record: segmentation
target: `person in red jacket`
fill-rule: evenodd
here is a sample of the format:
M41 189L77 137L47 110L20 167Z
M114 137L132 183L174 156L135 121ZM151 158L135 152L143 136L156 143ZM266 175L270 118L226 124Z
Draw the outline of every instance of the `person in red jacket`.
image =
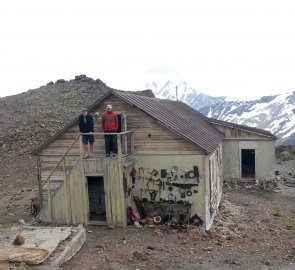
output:
M118 129L119 125L118 124L118 116L112 109L112 104L111 106L110 104L106 106L106 111L102 116L102 128L105 133L116 133ZM115 135L105 135L105 148L106 156L108 157L110 156L110 152L112 152L114 157L116 153L117 155L117 136Z

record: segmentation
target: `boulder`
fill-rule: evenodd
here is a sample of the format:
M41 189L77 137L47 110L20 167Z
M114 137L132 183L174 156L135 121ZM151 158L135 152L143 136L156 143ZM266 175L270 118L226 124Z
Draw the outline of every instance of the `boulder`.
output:
M59 79L55 82L58 83L65 83L67 81L63 79Z

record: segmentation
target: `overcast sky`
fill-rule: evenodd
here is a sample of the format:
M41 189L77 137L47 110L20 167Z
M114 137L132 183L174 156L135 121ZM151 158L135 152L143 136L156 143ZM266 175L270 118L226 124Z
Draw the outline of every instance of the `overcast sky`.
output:
M136 0L80 1L37 1L32 0L20 1L1 2L0 17L0 69L1 73L0 96L6 96L36 88L49 82L62 78L67 80L73 79L75 75L84 74L95 79L99 78L111 87L118 89L138 90L147 82L162 80L184 80L198 91L211 95L259 96L277 94L295 90L295 1L249 0L166 0L158 0L140 1Z

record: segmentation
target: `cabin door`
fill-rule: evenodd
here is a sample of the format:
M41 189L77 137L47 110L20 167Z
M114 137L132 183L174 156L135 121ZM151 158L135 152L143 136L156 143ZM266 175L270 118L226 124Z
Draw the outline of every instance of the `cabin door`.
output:
M89 209L89 220L92 221L106 221L106 210L105 201L104 182L104 178L100 176L97 176L93 177L87 177L88 189Z
M241 154L242 174L242 178L255 178L255 149L241 149Z

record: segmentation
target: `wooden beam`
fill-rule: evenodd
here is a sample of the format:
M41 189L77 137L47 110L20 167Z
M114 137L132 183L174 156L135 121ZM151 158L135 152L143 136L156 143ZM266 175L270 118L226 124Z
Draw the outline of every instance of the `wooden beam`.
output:
M118 196L117 201L117 207L116 211L117 215L118 215L117 220L120 226L125 227L127 226L127 222L125 205L124 198L123 181L123 177L122 158L122 154L121 135L119 134L117 135L118 149L118 158L117 162L118 170L118 176L119 180L116 184L117 196Z
M133 155L135 151L134 145L135 139L134 132L132 132L131 135L131 155Z
M87 178L85 175L85 171L84 160L82 160L81 167L81 181L80 179L81 185L81 191L83 195L83 199L81 203L83 204L82 211L83 209L83 221L84 225L87 225L89 220L90 215L88 190L88 183Z
M68 199L68 191L66 187L67 187L67 181L68 183L66 168L66 157L64 157L63 162L64 181L64 200L65 214L65 218L66 224L70 224L69 217Z
M84 198L83 202L81 202L83 205L83 220L85 225L87 225L89 217L89 206L87 190L88 190L86 186L87 185L87 181L85 175L85 167L83 155L83 144L82 139L83 135L81 133L80 135L80 159L81 177L81 181L83 197Z
M43 207L43 194L42 190L41 173L41 165L40 156L37 156L37 176L39 189L39 193L40 207L40 211Z
M130 134L126 133L121 135L123 136L123 138L124 154L127 155L128 153L128 135ZM123 125L124 131L127 131L127 118L126 114L122 114L123 118Z
M122 161L122 148L121 139L121 135L119 134L117 134L117 142L118 156L119 161L121 159Z
M83 147L82 136L84 135L80 135L79 137L80 147L80 157L82 163L83 161Z
M52 209L51 194L51 185L50 176L47 182L48 201L46 202L48 202L49 212L49 220L51 224L52 222Z
M111 198L111 184L108 177L109 177L109 162L106 158L103 163L104 167L104 189L105 195L106 213L106 220L108 225L113 225L112 215Z

